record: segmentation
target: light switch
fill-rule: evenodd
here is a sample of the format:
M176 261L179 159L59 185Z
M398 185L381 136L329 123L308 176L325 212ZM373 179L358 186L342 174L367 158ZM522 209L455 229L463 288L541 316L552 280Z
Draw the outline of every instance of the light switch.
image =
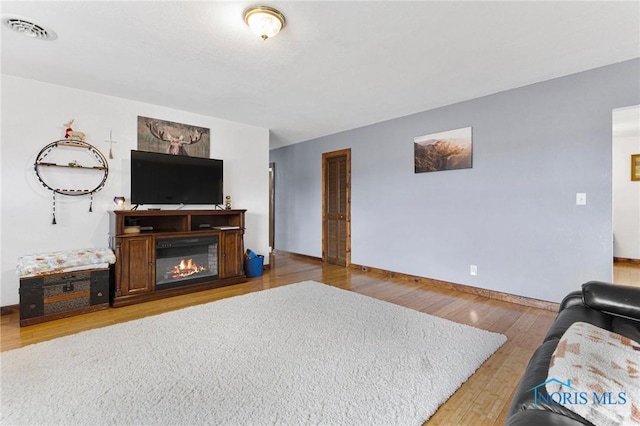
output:
M576 205L585 205L587 204L586 199L586 193L576 193Z

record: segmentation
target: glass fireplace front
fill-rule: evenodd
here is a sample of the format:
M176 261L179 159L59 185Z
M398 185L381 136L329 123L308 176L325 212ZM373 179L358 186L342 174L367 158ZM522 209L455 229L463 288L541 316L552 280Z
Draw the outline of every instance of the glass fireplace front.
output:
M203 236L199 237L184 237L160 239L156 240L156 290L178 287L184 285L189 285L218 279L218 236Z

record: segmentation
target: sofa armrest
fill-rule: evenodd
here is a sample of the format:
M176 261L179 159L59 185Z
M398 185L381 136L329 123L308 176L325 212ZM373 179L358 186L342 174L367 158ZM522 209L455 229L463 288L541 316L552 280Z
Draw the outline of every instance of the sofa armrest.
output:
M559 312L569 307L578 305L580 306L584 306L582 296L582 291L576 290L566 295L560 303Z
M596 281L591 281L582 285L582 292L583 302L585 306L613 315L640 321L640 287L625 286Z

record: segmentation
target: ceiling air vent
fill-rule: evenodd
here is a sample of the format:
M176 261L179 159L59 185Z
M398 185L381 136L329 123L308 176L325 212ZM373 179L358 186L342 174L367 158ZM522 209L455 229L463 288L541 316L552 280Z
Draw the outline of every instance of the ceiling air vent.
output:
M23 18L13 17L3 17L3 22L11 29L23 35L33 38L44 40L53 40L57 38L57 35L53 31L35 23L29 21Z

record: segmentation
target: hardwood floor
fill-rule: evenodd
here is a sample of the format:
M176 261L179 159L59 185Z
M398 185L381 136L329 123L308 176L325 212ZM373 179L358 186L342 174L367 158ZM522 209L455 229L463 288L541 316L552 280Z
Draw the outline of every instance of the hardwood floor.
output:
M306 280L314 280L370 296L475 327L505 334L509 339L425 424L429 426L438 425L500 425L504 423L512 394L534 350L541 341L556 316L554 312L491 299L476 295L438 288L431 284L409 282L387 277L380 274L323 264L317 260L285 253L277 253L270 258L271 268L261 277L250 279L247 283L149 302L137 305L111 309L20 328L18 314L12 313L1 317L0 351L4 351L82 331L127 321L189 306Z

